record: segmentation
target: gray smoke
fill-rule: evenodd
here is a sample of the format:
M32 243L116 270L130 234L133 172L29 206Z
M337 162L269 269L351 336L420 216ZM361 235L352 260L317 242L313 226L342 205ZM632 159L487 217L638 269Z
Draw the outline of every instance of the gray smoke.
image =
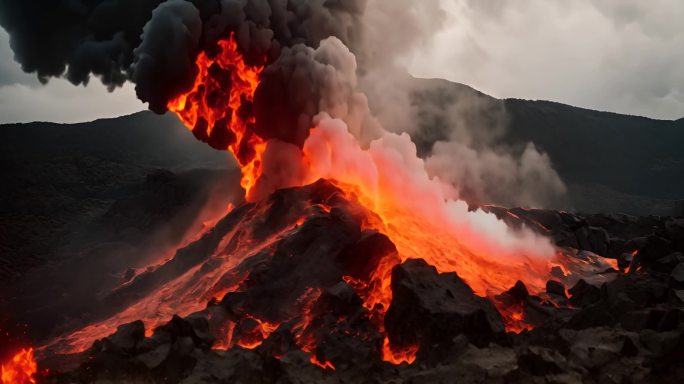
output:
M405 62L444 26L445 16L438 0L415 1L399 0L394 2L370 1L364 21L364 38L358 50L364 53L360 57L359 87L367 94L373 114L384 127L395 132L408 132L417 146L419 155L425 159L428 172L450 186L452 190L451 198L459 198L474 204L492 203L508 206L548 207L564 202L566 188L548 156L531 143L515 141L509 129L507 112L502 102L462 85L435 79L416 79L410 76L404 67Z

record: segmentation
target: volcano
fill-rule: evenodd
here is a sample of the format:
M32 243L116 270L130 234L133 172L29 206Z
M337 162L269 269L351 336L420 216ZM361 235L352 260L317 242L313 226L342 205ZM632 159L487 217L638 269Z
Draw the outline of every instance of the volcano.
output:
M304 381L317 381L332 375L341 380L360 380L371 372L384 381L422 364L443 364L457 353L477 353L479 347L488 354L509 347L517 332L540 325L567 321L579 311L567 300L564 286L583 278L607 282L613 281L617 272L603 258L564 256L563 273L539 296L531 295L521 281L496 297L481 297L456 273L441 273L423 259L403 259L392 240L371 224L380 219L332 181L320 180L308 186L277 190L266 200L237 207L194 242L179 251L168 262L134 277L104 299L113 315L50 343L39 351L48 370L47 382L75 382L120 381L208 382L242 380L261 376L263 382L275 382L284 377Z
M394 66L364 40L366 8L383 13L388 3L359 1L207 1L161 0L140 3L100 1L40 6L21 4L4 6L18 20L31 15L31 23L20 23L2 13L19 61L42 81L64 75L75 84L86 84L92 73L112 90L127 81L135 83L137 97L157 113L173 112L195 138L236 161L240 198L227 187L226 172L192 172L180 175L158 169L146 176L144 186L125 188L132 196L116 200L103 215L115 224L79 235L95 245L86 252L69 243L76 256L64 264L76 270L17 285L50 296L25 310L43 329L34 346L20 350L2 361L2 384L34 382L58 383L129 382L155 383L424 382L598 382L663 381L682 377L684 306L684 221L670 217L635 218L618 215L576 215L565 212L506 208L485 204L485 190L507 198L519 193L523 202L567 190L546 154L530 141L509 153L488 141L504 137L493 127L484 143L442 142L439 131L422 138L420 151L404 122L370 107L386 95L367 93L382 66ZM53 12L63 16L54 28L26 29L41 17L51 20ZM70 286L60 298L49 291L53 284ZM412 107L410 101L388 107L393 114ZM152 138L142 152L164 146ZM165 229L161 235L145 237L152 227ZM453 161L448 149L467 156ZM136 246L115 243L132 238ZM432 120L417 110L415 119ZM451 169L463 165L461 177ZM435 150L428 160L418 156Z
M587 251L578 252L569 247L548 266L550 278L542 292L534 293L520 280L498 295L481 296L456 272L441 272L422 258L404 258L377 222L381 219L335 181L321 180L306 186L279 190L263 200L238 206L166 262L135 275L103 299L108 309L97 322L55 339L37 351L42 367L37 376L41 382L185 382L338 382L416 380L420 382L449 382L456 373L470 381L499 380L525 381L534 378L583 380L592 368L607 376L637 374L648 378L661 373L674 378L682 340L676 330L682 312L671 305L677 292L654 273L668 270L663 259L649 265L645 256L639 265L650 270L649 275L634 272L635 258L618 257L622 266ZM530 211L486 207L515 225L531 225L562 242L585 241L581 231L567 232L582 221L597 222L601 217L582 218L550 211ZM637 231L647 225L614 220L610 230L625 233L624 225ZM641 249L649 254L657 242L649 237ZM618 245L590 240L614 253ZM676 220L663 223L673 237Z

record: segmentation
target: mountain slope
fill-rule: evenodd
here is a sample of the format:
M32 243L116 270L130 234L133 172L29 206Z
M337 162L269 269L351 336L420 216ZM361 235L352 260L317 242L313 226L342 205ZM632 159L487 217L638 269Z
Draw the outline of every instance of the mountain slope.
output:
M413 99L421 124L419 131L413 135L422 156L429 155L435 142L443 140L474 141L471 145L477 148L477 137L486 136L487 146L496 145L520 151L528 141L548 154L554 167L569 187L567 199L549 208L574 210L586 212L622 212L634 214L684 214L684 149L684 118L675 121L659 120L590 110L553 102L512 99L499 100L464 85L437 79L416 79L412 86L415 91ZM469 127L470 133L465 135L460 125Z

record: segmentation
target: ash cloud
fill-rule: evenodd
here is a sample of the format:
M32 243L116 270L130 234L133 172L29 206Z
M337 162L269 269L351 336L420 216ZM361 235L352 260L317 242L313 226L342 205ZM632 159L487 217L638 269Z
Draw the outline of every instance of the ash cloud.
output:
M441 84L416 80L408 76L400 63L444 27L446 16L438 1L380 0L329 1L321 0L174 0L141 2L137 0L63 1L23 2L0 0L0 23L10 34L11 45L24 71L34 73L43 83L52 77L63 77L75 84L86 84L93 75L112 90L129 81L134 82L137 96L155 112L164 113L169 100L191 87L197 70L194 60L201 50L212 56L218 52L218 41L233 35L248 65L266 65L252 107L256 123L251 129L264 139L275 139L302 147L317 116L323 112L332 118L344 120L351 133L365 145L382 136L385 127L394 132L407 132L412 135L431 175L439 177L450 189L452 197L476 203L495 203L509 205L545 206L565 191L547 156L528 143L512 147L505 143L505 112L463 92L454 98Z
M74 84L87 84L93 75L111 90L129 81L135 82L138 97L149 104L150 109L160 113L165 111L166 102L181 92L194 77L196 69L193 60L199 50L216 53L216 43L233 33L249 64L255 65L276 61L282 48L302 44L316 48L322 39L333 35L352 47L359 38L360 19L367 3L363 0L346 1L262 0L182 0L152 1L126 0L72 1L24 1L2 0L0 4L0 25L10 33L10 44L24 72L34 73L43 84L53 77L64 77Z

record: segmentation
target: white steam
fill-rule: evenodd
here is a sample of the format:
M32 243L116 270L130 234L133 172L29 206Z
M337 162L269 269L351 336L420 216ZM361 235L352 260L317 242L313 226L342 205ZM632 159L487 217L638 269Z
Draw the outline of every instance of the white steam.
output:
M372 116L360 93L354 92L352 97L340 98L337 90L329 90L333 96L323 95L320 105L322 111L314 120L315 124L301 149L294 145L270 139L263 157L263 173L254 190L253 197L258 198L280 188L303 185L325 178L360 187L374 202L378 210L387 212L389 205L409 212L440 228L447 230L465 246L479 254L494 258L526 256L545 260L553 255L554 249L548 240L526 230L514 231L493 215L480 210L470 211L464 201L453 199L453 187L428 173L425 162L417 154L416 146L407 133L394 133L384 130ZM338 39L330 38L321 42L316 55L325 53L326 70L331 78L352 76L345 81L330 81L330 83L356 84L355 70L348 70L354 57ZM541 172L533 166L539 161L538 153L531 147L521 159L518 178ZM376 136L365 145L357 138ZM345 63L338 69L333 63ZM344 102L356 103L353 108ZM350 130L350 122L355 128ZM446 180L455 183L459 180Z
M446 27L447 16L438 0L416 1L404 0L394 1L370 0L364 19L364 41L358 54L361 67L358 81L360 89L367 94L374 116L387 129L393 132L409 132L418 146L419 155L427 159L428 173L452 185L450 195L477 204L497 204L507 206L548 207L564 199L566 187L547 156L532 143L522 143L512 146L506 138L508 127L508 117L502 102L467 87L438 80L413 79L402 65L428 44L436 33ZM373 134L361 137L365 143Z

